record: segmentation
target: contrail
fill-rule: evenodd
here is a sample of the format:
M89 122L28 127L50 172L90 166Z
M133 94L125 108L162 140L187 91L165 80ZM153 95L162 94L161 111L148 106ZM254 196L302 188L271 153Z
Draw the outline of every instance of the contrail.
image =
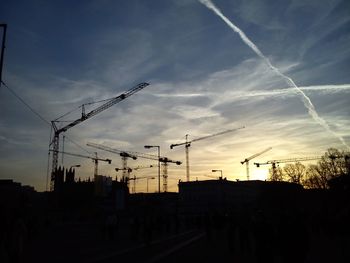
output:
M197 0L211 10L217 15L231 28L240 36L244 43L248 45L258 56L262 58L269 67L278 75L285 79L286 82L297 90L301 94L303 103L308 110L308 112L313 119L323 127L330 133L340 140L343 145L350 149L350 148L346 143L342 137L337 134L333 131L331 129L324 119L319 116L314 106L309 98L294 82L291 78L281 73L279 69L273 66L270 61L259 49L245 34L242 30L235 25L226 17L222 13L210 0Z
M293 96L299 94L298 90L287 88L282 89L264 90L252 90L248 92L237 92L229 93L236 97L247 97L270 96L281 96L286 95ZM303 91L314 92L321 92L324 94L334 94L344 92L350 92L350 84L341 84L339 85L325 85L303 86L299 86L299 89ZM202 97L207 97L202 93L179 93L175 94L163 93L154 93L153 95L157 97L170 97L174 98L178 97L181 98ZM215 92L212 94L216 94Z
M244 92L233 93L239 97L256 97L263 96L261 97L268 96L293 96L299 94L298 90L287 88L282 88L284 89L265 90L253 90L249 92ZM325 94L333 94L341 92L349 92L350 90L350 84L342 84L340 85L323 85L307 86L305 87L299 86L299 89L303 91L314 92L322 92Z

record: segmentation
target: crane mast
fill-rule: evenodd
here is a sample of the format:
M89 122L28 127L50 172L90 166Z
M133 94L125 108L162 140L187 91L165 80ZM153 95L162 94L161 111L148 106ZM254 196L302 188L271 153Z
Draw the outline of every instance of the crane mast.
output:
M172 149L177 146L185 145L186 164L186 180L189 181L190 181L190 177L189 158L189 148L191 145L191 143L202 140L225 134L231 132L241 129L246 128L243 126L238 128L223 131L221 132L209 135L194 139L190 141L188 141L188 134L186 134L186 141L182 143L172 144L170 145L170 149Z
M188 143L188 134L186 134L186 140L185 149L186 165L186 178L187 182L190 181L190 170L189 165L190 167L189 160L189 151L190 143Z
M137 158L136 156L129 154L125 152L120 152L119 154L122 158L122 163L123 177L125 178L129 178L129 170L127 164L128 157L129 158L133 158L131 159L136 160Z
M52 145L52 150L53 154L52 159L51 175L50 190L54 190L54 182L55 172L57 168L58 164L59 140L59 136L62 132L66 132L69 129L88 119L109 108L115 104L123 100L144 88L150 84L146 83L141 83L120 95L116 97L110 99L102 105L94 109L87 113L85 113L85 105L89 104L82 104L82 114L81 118L77 119L76 120L61 128L58 128L56 124L58 121L57 119L50 122L52 126L54 133L53 139L50 144L50 148Z

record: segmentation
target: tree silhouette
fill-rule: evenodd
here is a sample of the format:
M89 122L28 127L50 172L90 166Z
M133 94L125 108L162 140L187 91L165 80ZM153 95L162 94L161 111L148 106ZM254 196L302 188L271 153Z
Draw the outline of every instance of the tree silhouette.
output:
M306 180L305 178L304 185L308 188L318 188L325 189L329 188L328 181L336 177L344 175L349 174L349 153L333 148L329 148L325 154L318 163L317 165L310 165L307 170Z
M302 184L303 181L306 175L306 166L305 166L299 162L298 162L294 164L287 164L283 167L283 171L287 181L294 183Z
M305 178L302 183L305 188L312 189L325 189L328 187L327 180L327 175L324 170L323 170L317 165L309 165L307 169Z
M284 176L285 178L282 168L278 166L275 166L269 169L269 181L284 181Z
M278 166L275 166L269 169L269 181L286 181L294 183L302 184L306 188L313 189L311 188L325 189L329 188L328 182L332 179L339 176L345 175L349 175L350 167L349 156L350 156L349 152L341 151L335 148L329 148L321 158L321 160L315 165L310 165L306 166L298 162L291 164L286 164L283 169Z

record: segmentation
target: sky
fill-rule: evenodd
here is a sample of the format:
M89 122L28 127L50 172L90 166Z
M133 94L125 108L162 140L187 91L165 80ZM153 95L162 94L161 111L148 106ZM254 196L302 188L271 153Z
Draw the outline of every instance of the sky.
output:
M168 167L168 191L177 191L177 180L186 181L185 146L170 148L171 144L184 142L187 135L192 140L231 129L237 129L232 132L193 142L189 150L190 180L205 180L221 174L212 170L220 170L228 180L247 180L246 166L241 164L244 159L271 147L272 149L251 160L249 166L251 180L265 180L270 166L255 167L254 162L264 163L268 160L320 156L330 147L349 151L350 139L350 1L332 0L305 0L275 1L269 0L235 1L213 0L212 2L225 17L241 30L266 58L260 56L220 17L198 0L130 0L126 1L98 0L83 1L3 0L0 11L0 23L7 23L7 30L2 79L5 84L0 87L0 177L33 186L39 191L46 190L51 164L49 145L52 132L50 122L70 111L59 125L64 125L81 117L81 105L117 96L142 82L148 82L149 86L62 134L60 148L67 152L90 156L97 151L99 157L112 159L112 165L99 161L99 174L120 178L121 173L114 170L123 166L119 155L89 147L87 143L95 143L122 150L157 154L157 148L143 149L146 144L160 146L161 155L183 163L179 166L171 162ZM91 159L66 156L59 158L59 165L70 166L80 164L75 175L83 180L93 177L94 165ZM267 64L266 60L294 83L311 101L315 111L327 126L328 130L311 116L300 92ZM146 176L157 176L157 167L133 170L132 176L140 177L136 185L136 191L146 191ZM128 160L128 167L156 165L151 159ZM149 180L149 192L157 191L158 180ZM90 104L85 111L92 110L102 104ZM19 98L31 107L32 112Z

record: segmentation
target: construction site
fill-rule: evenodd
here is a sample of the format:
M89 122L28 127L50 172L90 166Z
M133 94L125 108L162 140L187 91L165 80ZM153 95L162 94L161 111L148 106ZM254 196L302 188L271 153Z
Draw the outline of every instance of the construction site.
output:
M255 166L271 165L269 180L251 180L249 164L258 157L270 151L272 146L243 159L240 163L246 167L246 180L228 180L221 169L211 169L212 175L204 174L207 179L200 180L191 176L189 149L194 142L210 139L245 128L240 127L189 140L187 134L184 142L169 145L170 150L181 145L185 148L185 163L160 155L160 145L144 145L144 149L157 148L157 156L142 152L122 150L100 144L89 142L86 146L108 153L110 158L100 158L100 152L90 155L67 152L60 145L61 136L70 129L98 114L146 87L149 83L141 83L129 90L86 113L83 104L80 118L58 127L59 118L51 122L53 134L50 144L51 168L48 191L40 193L11 180L0 180L2 206L6 215L3 225L10 220L15 220L15 232L5 231L5 236L9 235L21 242L21 247L13 246L1 256L9 262L48 262L75 261L104 262L177 262L186 258L195 261L199 259L204 262L235 260L250 262L272 259L278 262L287 262L287 258L292 258L292 262L325 262L331 258L341 259L348 256L345 249L348 243L338 246L342 242L347 242L349 207L348 199L349 195L349 154L330 149L324 156L268 160L264 162L254 162ZM330 165L335 175L327 179L327 188L312 187L294 174L287 179L288 169L284 176L279 164L292 163L297 167L302 161L319 160ZM67 161L71 157L93 160L93 177L80 178L75 175L79 164L68 167L59 164L59 159ZM185 165L185 179L176 181L178 191L168 191L169 167ZM121 159L121 167L115 167L115 177L99 174L99 163L111 165L116 156ZM331 252L321 259L318 252L323 242L332 242ZM292 255L280 243L292 245L298 242L302 247L301 251ZM128 160L150 160L152 164L141 163L131 167ZM149 190L149 180L156 181L157 189ZM146 191L139 191L141 180L146 186ZM146 171L142 177L134 172L141 169Z
M339 13L347 21L340 3L317 19L328 26L316 28L316 22L301 30L310 18L287 23L299 26L283 36L284 20L269 24L256 11L261 7L246 6L236 10L235 4L224 3L220 9L210 0L187 1L151 4L136 0L135 4L126 3L52 4L34 4L33 18L20 19L33 8L22 3L18 17L14 5L7 3L7 16L18 22L8 31L8 24L1 23L0 91L1 109L4 120L0 120L0 212L0 263L47 262L84 262L88 263L127 262L212 262L277 263L350 262L350 155L347 93L350 88L343 64L339 64L334 78L325 79L334 54L323 61L313 54L325 53L316 42L338 34L341 42L349 36L341 31L343 23L323 21ZM259 48L221 9L231 13L264 49ZM291 4L282 14L287 17L304 16L298 4ZM304 33L317 32L316 41L300 34L299 45L290 43L296 31ZM262 52L272 47L265 43L277 43L289 40L267 56ZM342 48L349 45L338 43L339 54L348 54ZM313 14L312 3L300 5ZM282 52L299 54L287 59ZM227 40L234 41L234 46L226 44ZM331 23L338 31L327 28ZM266 12L272 7L265 3Z

